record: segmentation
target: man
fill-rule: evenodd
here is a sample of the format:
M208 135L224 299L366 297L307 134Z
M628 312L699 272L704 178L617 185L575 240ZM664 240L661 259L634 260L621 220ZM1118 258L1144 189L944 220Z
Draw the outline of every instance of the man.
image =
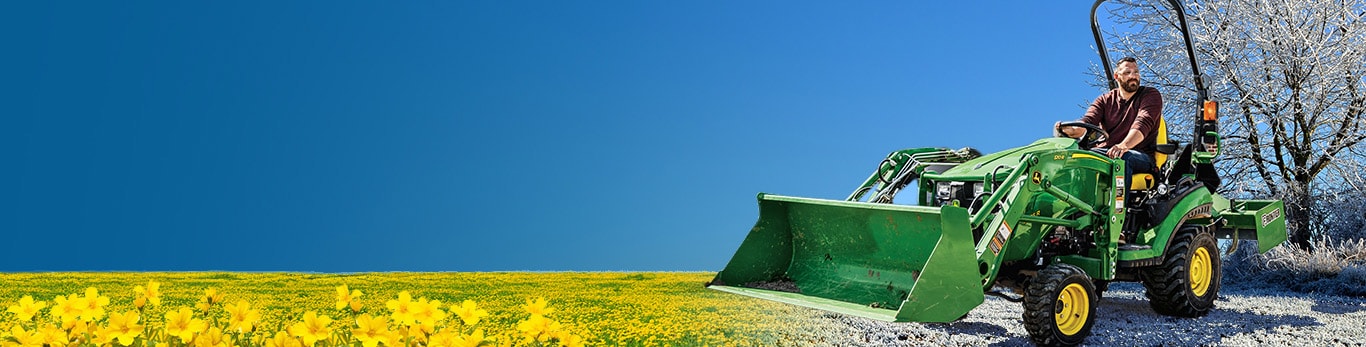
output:
M1154 88L1141 86L1136 58L1126 57L1119 60L1113 75L1120 86L1097 97L1089 107L1081 121L1099 126L1106 131L1107 140L1091 150L1113 158L1125 160L1125 190L1129 187L1133 173L1151 173L1155 171L1154 155L1157 129L1161 115L1163 103L1161 94ZM1057 132L1073 138L1078 138L1083 135L1085 130L1077 127L1061 127L1060 122L1054 126Z

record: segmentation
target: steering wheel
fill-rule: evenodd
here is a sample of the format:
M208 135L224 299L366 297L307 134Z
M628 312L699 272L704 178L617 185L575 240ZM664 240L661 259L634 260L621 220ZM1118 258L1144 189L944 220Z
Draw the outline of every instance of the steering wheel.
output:
M1105 142L1108 138L1107 133L1099 126L1088 123L1077 121L1059 123L1059 127L1065 127L1070 126L1083 128L1085 132L1078 140L1078 146L1083 149L1089 149L1101 143Z

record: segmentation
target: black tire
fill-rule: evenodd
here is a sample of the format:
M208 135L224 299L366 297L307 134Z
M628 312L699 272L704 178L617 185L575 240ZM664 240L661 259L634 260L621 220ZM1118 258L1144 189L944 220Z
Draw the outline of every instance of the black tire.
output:
M1040 346L1072 346L1082 343L1090 333L1095 321L1097 297L1091 278L1081 269L1073 265L1057 263L1041 270L1029 283L1025 290L1023 321L1032 341Z
M1146 294L1151 306L1157 313L1170 316L1197 317L1207 314L1214 306L1221 284L1221 260L1215 237L1197 227L1183 227L1176 234L1168 247L1164 263L1141 272L1141 281L1146 289Z
M1095 289L1096 295L1095 295L1097 300L1102 299L1109 286L1112 281L1106 280L1093 280L1093 285Z

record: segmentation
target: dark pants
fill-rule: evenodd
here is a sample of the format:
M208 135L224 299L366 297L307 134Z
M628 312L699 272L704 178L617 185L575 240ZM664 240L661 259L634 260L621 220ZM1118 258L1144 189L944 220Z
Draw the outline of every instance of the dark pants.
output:
M1129 150L1122 155L1121 159L1125 161L1125 168L1124 189L1127 192L1131 184L1132 177L1134 173L1155 173L1155 168L1154 159L1147 154L1139 151ZM1094 148L1091 150L1105 156L1108 151L1108 148ZM1131 201L1128 196L1126 195L1126 201Z

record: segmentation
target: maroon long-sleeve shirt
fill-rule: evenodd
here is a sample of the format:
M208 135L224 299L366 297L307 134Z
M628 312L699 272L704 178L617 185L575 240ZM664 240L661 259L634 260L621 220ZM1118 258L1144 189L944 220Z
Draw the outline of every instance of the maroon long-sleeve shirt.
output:
M1099 125L1106 131L1108 139L1099 147L1110 147L1115 144L1122 143L1131 129L1137 129L1146 136L1134 149L1146 153L1150 156L1154 155L1155 150L1156 132L1162 111L1163 101L1161 94L1157 89L1140 85L1140 91L1132 98L1137 100L1122 100L1118 89L1114 89L1097 97L1089 107L1082 119L1083 122Z

